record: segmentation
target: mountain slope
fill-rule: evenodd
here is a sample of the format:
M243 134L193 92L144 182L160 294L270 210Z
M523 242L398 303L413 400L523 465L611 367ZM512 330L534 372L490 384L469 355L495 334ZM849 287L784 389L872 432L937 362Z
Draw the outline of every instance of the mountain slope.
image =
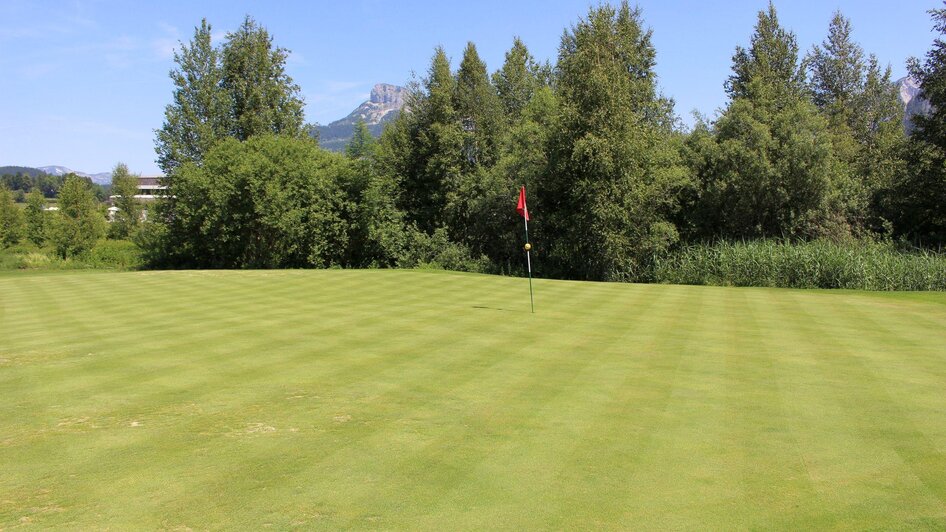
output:
M907 134L912 133L913 129L912 117L918 114L923 115L927 115L931 113L932 109L930 102L923 96L922 91L915 80L909 77L904 77L896 82L900 98L905 110L903 121L904 128Z
M369 100L363 103L346 117L335 121L325 126L318 126L319 142L323 148L334 151L339 151L343 150L352 137L354 127L359 119L363 119L371 132L375 137L380 136L383 126L396 118L403 106L406 90L402 87L389 84L377 84L372 89Z
M50 166L39 167L38 170L54 176L62 176L69 173L73 173L81 177L87 177L97 184L101 184L103 185L111 183L111 172L104 172L93 174L77 171L71 169L63 166L52 165Z
M32 177L37 177L46 173L42 170L37 168L18 166L0 166L0 175L26 175Z

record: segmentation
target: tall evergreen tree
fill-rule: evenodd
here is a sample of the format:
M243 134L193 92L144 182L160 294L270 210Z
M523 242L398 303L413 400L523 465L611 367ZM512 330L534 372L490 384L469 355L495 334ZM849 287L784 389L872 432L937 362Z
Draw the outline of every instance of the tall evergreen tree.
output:
M540 77L541 68L520 38L516 37L511 48L506 52L503 66L493 74L492 79L500 100L505 117L510 121L517 120L537 89L544 84Z
M423 232L430 234L437 228L445 225L444 208L449 183L457 182L462 171L464 136L454 104L456 81L451 71L449 60L441 46L435 50L427 76L422 82L411 87L406 105L410 112L401 114L397 120L403 122L405 141L399 148L405 152L397 156L399 162L384 165L391 168L398 180L400 191L397 206L406 213L408 223L413 223Z
M824 112L832 117L839 115L842 121L846 123L850 120L851 111L856 97L863 89L865 64L863 60L864 54L862 48L852 40L852 28L849 20L844 17L840 11L836 11L830 21L828 38L819 46L815 45L805 60L811 75L809 85L814 103Z
M770 1L767 10L758 11L757 23L748 48L738 46L732 60L732 72L726 84L726 90L731 99L744 98L772 103L787 102L803 93L804 87L804 72L799 63L798 48L796 35L780 26L774 4Z
M454 96L454 107L464 133L464 147L463 170L468 172L478 166L491 166L497 157L497 141L500 123L500 104L495 89L492 85L485 64L480 58L474 44L469 42L466 48L456 77L457 81Z
M672 128L674 121L672 102L657 95L654 52L650 31L644 29L640 9L631 9L626 1L616 8L605 5L593 9L563 36L559 52L557 86L560 104L559 121L550 139L552 172L533 187L543 209L534 225L547 224L547 234L555 235L554 241L536 245L547 246L544 260L556 275L589 279L639 279L652 255L665 249L677 239L677 229L669 220L678 207L678 192L688 181L680 161Z
M374 150L377 142L367 126L363 118L359 118L354 126L352 138L346 147L345 152L348 157L352 159L361 159L370 157Z
M714 237L807 236L835 232L838 222L831 217L829 201L837 168L825 121L805 96L802 83L804 75L798 59L795 35L780 26L774 6L770 3L767 10L760 11L749 49L738 47L733 59L733 73L725 85L731 98L728 107L713 126L711 136L706 128L698 129L689 141L690 160L700 181L698 199L687 211L696 235L706 238Z
M905 139L901 129L902 109L896 90L890 79L890 67L882 71L875 56L870 55L865 65L863 49L853 40L851 24L840 12L835 12L830 23L828 36L821 46L815 46L805 59L810 76L809 87L813 100L827 120L836 164L831 209L844 214L847 226L856 233L869 228L880 229L880 205L883 193L893 176L903 170L902 152Z

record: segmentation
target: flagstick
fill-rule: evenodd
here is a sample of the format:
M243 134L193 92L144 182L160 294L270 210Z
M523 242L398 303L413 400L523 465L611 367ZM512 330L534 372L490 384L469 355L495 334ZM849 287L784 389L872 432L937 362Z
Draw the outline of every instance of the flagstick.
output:
M531 311L534 315L534 303L532 283L531 272L531 247L526 250L527 254L527 266L529 282ZM526 243L529 244L528 229L528 218L524 217Z

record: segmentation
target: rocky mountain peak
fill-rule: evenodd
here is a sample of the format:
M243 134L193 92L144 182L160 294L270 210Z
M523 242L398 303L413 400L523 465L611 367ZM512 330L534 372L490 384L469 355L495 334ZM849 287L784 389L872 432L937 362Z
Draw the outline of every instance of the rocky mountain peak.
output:
M317 128L320 145L327 149L338 151L342 150L351 139L354 126L359 120L363 120L373 135L379 136L385 124L392 121L397 117L404 105L404 100L407 92L404 87L383 83L378 83L372 88L369 99L352 111L348 116Z
M393 107L399 109L403 106L403 97L405 89L399 86L381 83L374 86L370 94L370 102Z
M932 107L930 103L924 96L916 80L908 76L900 79L895 82L899 90L900 99L904 106L904 113L903 122L905 130L909 135L913 130L912 116L919 114L925 116L932 112Z

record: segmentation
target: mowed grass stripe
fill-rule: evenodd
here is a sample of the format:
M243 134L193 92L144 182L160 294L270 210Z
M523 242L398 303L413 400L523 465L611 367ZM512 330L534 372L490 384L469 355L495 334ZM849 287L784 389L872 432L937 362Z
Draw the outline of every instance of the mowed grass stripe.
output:
M931 382L942 381L943 371L936 371L946 355L943 351L918 349L913 342L890 331L891 336L899 340L893 345L881 345L881 349L862 346L856 341L844 342L835 337L837 351L857 363L846 365L845 369L866 385L853 389L854 393L845 393L839 399L847 417L857 420L856 428L861 441L873 446L894 466L908 469L916 477L902 486L885 485L884 489L910 500L924 500L932 508L939 508L942 516L946 516L946 478L937 472L946 471L946 456L942 447L937 449L935 441L943 442L944 431L926 432L927 420L941 413L935 406L943 392L942 387L918 385L924 381ZM915 368L908 373L917 377L910 380L910 394L891 395L890 375L897 371L889 362ZM880 322L875 314L858 306L842 323L853 322L883 329L889 326ZM877 357L865 358L860 349L867 353L886 354L886 363L878 368ZM828 334L823 320L813 320L823 334ZM894 514L904 505L894 505L890 512ZM885 463L879 457L874 464ZM878 405L870 410L864 405ZM888 498L886 493L877 498Z
M494 376L487 378L466 378L455 388L451 379L443 386L440 379L422 380L422 386L411 389L426 399L419 419L411 418L403 421L411 427L422 427L426 425L456 427L448 435L434 438L426 434L403 434L403 427L394 426L392 430L374 431L366 447L360 444L343 447L337 461L344 463L354 463L352 456L361 456L376 446L384 448L385 442L400 441L412 443L411 447L399 451L408 455L395 464L393 470L396 474L399 470L414 471L412 482L407 485L399 482L397 490L388 490L395 494L411 493L415 499L419 496L441 500L445 494L440 488L461 483L467 470L463 465L476 462L476 457L464 453L463 463L449 469L424 467L429 462L437 462L440 454L458 452L464 441L471 440L469 430L478 430L468 422L470 413L464 408L468 401L491 412L496 402L508 404L508 396L536 387L547 381L547 376L533 374L507 381L494 390L487 384L505 375L516 375L506 367L495 368L498 362L507 367L511 358L497 358L488 369ZM351 474L351 470L339 470L332 462L325 468L320 461L318 470L311 473L302 472L314 478L328 478L333 480L328 484L334 484L333 470L345 475ZM502 338L507 345L530 345L533 340L528 334ZM370 492L365 503L383 504L383 493ZM456 414L447 421L432 415L444 409ZM384 473L376 485L382 488L387 485ZM521 384L527 379L529 384L526 389ZM368 477L382 473L374 470ZM403 402L398 398L394 403L399 405ZM461 388L464 394L458 398ZM418 487L421 493L413 492ZM416 439L422 440L418 446ZM388 453L394 449L384 449Z
M537 314L530 315L526 280L459 274L400 271L226 271L0 276L0 393L13 399L0 418L0 527L28 522L70 528L280 527L431 528L571 528L946 527L941 494L946 437L945 400L946 362L935 346L945 344L946 300L942 294L908 295L536 281ZM160 323L160 335L136 335L142 318Z

